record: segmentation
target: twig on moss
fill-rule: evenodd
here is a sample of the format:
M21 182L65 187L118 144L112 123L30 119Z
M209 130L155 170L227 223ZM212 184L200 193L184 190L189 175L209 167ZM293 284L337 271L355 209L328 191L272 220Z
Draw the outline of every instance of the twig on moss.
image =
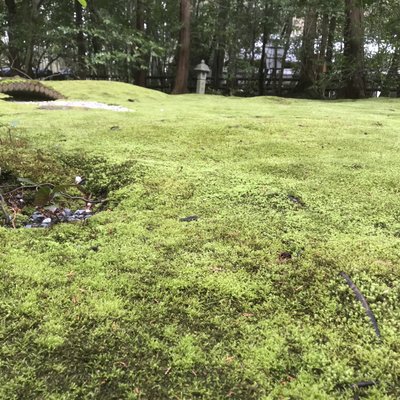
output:
M378 382L376 381L360 381L362 382L358 382L352 385L353 389L362 388L364 388L374 386L378 384Z
M48 187L53 188L57 187L53 184L47 183L43 183L45 184L26 185L20 186L8 192L4 193L4 195L10 195L21 190L26 189L36 189L42 187Z
M381 339L381 335L377 322L376 318L371 309L366 299L348 275L344 272L340 272L340 274L346 281L348 285L352 290L353 291L356 298L360 301L368 316L374 328L376 334L379 339Z
M56 185L49 183L43 183L45 184L26 185L20 186L12 190L5 193L7 196L24 189L37 189L41 187L57 188L56 187ZM104 203L108 201L107 199L101 200L93 200L78 196L73 196L68 194L64 192L59 192L62 196L68 199L75 200L81 200L87 203L99 204ZM75 185L71 185L71 187L77 186Z
M66 194L68 193L60 192L61 195L68 199L73 200L79 200L83 201L87 203L97 204L101 204L109 201L107 200L109 199L100 200L96 200L88 199L83 197L77 196L73 196Z
M2 212L5 223L5 225L9 225L11 222L11 218L6 209L6 204L4 198L2 194L0 194L0 211Z
M29 80L33 80L34 79L23 71L13 66L11 66L11 69L16 71L22 75L24 75L25 79Z
M11 220L11 224L14 229L16 229L16 225L15 223L17 215L17 211L14 207L12 210L13 212L13 216Z
M376 381L362 381L351 385L354 392L354 396L353 399L355 400L359 400L360 398L360 389L363 389L371 387L376 385L379 383Z

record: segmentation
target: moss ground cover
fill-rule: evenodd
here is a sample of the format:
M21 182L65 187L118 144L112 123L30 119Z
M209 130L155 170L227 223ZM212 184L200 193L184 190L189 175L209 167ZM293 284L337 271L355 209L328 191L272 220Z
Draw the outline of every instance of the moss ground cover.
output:
M123 84L104 82L57 82L52 85L70 99L98 101L129 107L131 114L97 110L39 110L34 106L0 101L0 158L3 176L20 176L43 181L72 180L76 174L86 174L100 189L109 186L109 207L83 224L61 224L45 230L0 228L0 399L352 399L356 391L350 385L364 381L375 381L377 385L357 391L361 399L398 399L400 395L400 266L400 155L400 101L380 100L323 102L272 98L247 99L189 95L175 97ZM378 340L365 312L340 274L344 270L366 297L378 321L383 340ZM198 221L179 222L182 217L197 215Z

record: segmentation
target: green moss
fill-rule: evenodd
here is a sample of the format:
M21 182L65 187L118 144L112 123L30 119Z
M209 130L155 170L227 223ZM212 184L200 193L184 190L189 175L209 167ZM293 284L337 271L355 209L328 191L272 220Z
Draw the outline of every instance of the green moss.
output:
M110 188L113 202L85 224L58 225L49 230L13 230L0 228L0 342L0 398L99 399L150 399L154 398L253 399L350 399L353 394L350 384L368 380L380 381L378 385L360 392L367 399L399 399L399 288L400 224L398 179L400 160L398 152L400 101L383 99L352 102L325 102L270 98L243 99L193 95L171 96L128 85L105 82L54 82L54 87L68 97L128 106L132 114L95 110L38 111L34 106L2 102L0 162L13 177L23 174L36 179L71 180L77 174L86 174L95 190ZM362 308L338 273L345 270L365 295L378 320L384 341L379 342ZM199 221L179 222L179 218L197 214ZM291 254L290 260L279 257L283 251Z
M9 78L1 78L0 80L0 84L5 84L5 85L9 84L22 82L27 81L26 79L16 76L15 77ZM32 82L40 82L38 81L33 81L32 79Z

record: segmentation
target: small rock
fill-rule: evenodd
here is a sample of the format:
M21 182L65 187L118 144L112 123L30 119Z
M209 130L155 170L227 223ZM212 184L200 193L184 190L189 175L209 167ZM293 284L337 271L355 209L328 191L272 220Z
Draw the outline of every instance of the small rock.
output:
M76 176L75 179L75 184L77 185L81 185L85 184L85 178L80 176Z
M292 195L287 195L288 199L294 203L298 204L303 206L304 204L302 200L301 199L297 197Z
M63 212L62 210L58 216L60 220L64 222L68 222L69 217L72 216L72 211L69 209L64 209Z
M38 212L36 212L32 214L31 218L33 222L38 223L42 222L45 218L46 217L42 214Z
M50 218L45 218L42 222L42 224L51 224L52 223L52 219Z
M62 211L57 215L59 220L62 221L66 221L68 217L67 213L64 210Z

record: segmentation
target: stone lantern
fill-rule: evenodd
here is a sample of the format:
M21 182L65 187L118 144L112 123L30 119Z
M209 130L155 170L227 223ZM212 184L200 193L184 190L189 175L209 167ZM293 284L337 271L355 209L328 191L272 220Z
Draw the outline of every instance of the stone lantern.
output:
M199 94L205 94L206 82L209 71L210 73L210 68L206 65L204 60L202 60L201 63L196 66L194 70L197 72L197 86L196 93Z

